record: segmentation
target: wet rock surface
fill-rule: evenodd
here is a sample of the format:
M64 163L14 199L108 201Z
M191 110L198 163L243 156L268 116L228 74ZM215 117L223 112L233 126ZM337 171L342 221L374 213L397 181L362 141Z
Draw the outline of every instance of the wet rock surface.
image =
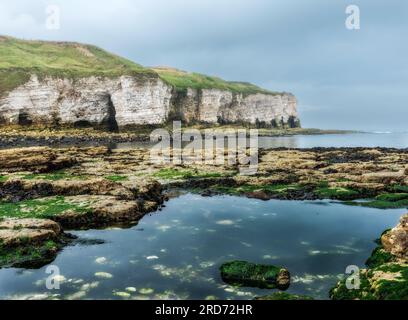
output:
M266 296L256 297L255 300L303 300L313 300L313 298L308 296L291 294L284 292L276 292L272 294Z
M0 267L15 267L38 268L52 261L56 256L58 251L64 244L68 243L70 236L64 233L59 224L53 221L44 219L2 219L0 222Z
M401 218L400 224L391 230L385 232L381 237L379 247L375 249L372 255L367 261L367 269L360 270L358 275L360 283L359 288L348 288L346 279L339 282L330 292L330 297L335 300L408 300L408 245L407 247L408 231L407 224L408 218L408 214Z
M76 162L74 157L56 152L50 148L46 147L31 147L29 148L0 150L0 170L4 170L8 172L28 171L37 172L49 172L49 171L61 169L69 167L75 164Z

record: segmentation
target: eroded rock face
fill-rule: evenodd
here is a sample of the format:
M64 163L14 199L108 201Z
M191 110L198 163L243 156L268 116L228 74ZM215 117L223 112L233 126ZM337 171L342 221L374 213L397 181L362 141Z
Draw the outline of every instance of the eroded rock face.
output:
M104 126L111 130L128 126L152 124L162 124L168 121L172 110L176 110L181 114L181 118L187 122L202 122L206 123L229 122L261 123L270 126L273 120L278 124L290 122L290 126L298 126L298 116L296 108L296 98L290 94L254 94L246 95L233 93L229 91L210 89L194 90L189 88L186 94L180 97L177 91L157 77L147 76L142 79L126 76L112 79L91 77L77 80L47 78L39 79L36 75L32 75L31 79L26 83L10 92L4 97L0 98L0 120L6 124L60 124Z
M217 122L233 123L242 122L254 124L258 122L265 122L265 125L271 125L271 121L275 120L278 125L281 121L287 123L292 116L294 120L298 119L296 98L291 94L278 94L274 95L260 94L254 94L246 95L215 89L206 89L200 90L188 89L186 94L178 99L175 106L187 122L219 123Z
M384 249L393 255L399 258L404 259L408 261L408 214L401 218L400 224L396 227L390 231L384 234L381 239Z

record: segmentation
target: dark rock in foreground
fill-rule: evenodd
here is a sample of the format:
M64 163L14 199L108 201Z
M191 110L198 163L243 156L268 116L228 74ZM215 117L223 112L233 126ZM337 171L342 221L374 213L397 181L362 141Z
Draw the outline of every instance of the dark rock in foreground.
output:
M225 263L220 267L221 275L223 281L231 285L236 286L254 287L272 289L277 288L285 291L290 285L290 274L288 270L278 267L270 265L263 265L255 264L243 261L233 261Z
M260 297L256 297L255 300L315 300L311 297L302 295L291 294L284 292L275 292L275 293L265 296Z

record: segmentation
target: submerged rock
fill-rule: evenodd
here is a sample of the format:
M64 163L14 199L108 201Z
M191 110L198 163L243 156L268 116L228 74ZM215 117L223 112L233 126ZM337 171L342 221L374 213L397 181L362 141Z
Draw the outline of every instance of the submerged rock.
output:
M288 270L271 265L265 265L255 264L243 261L233 261L225 263L220 267L221 275L223 281L231 285L236 286L256 287L273 289L274 288L285 290L290 286L290 274Z
M68 240L69 236L64 234L58 223L50 220L38 219L4 219L0 221L0 267L15 267L38 268L54 260L58 251Z

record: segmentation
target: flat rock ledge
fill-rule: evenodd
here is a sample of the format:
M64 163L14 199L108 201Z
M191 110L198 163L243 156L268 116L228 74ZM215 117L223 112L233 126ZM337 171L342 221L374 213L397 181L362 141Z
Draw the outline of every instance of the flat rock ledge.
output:
M139 203L135 201L118 200L116 197L111 196L89 195L78 195L80 196L65 197L63 201L67 204L68 208L60 213L49 218L57 222L63 227L67 229L87 229L93 227L101 227L114 224L135 224L145 215L144 203Z
M408 214L401 218L401 222L398 226L391 230L384 232L379 241L379 245L374 251L372 255L366 262L367 268L360 271L360 288L352 290L347 288L345 279L339 282L330 292L330 297L334 300L408 300Z
M27 171L40 172L47 172L72 166L77 163L75 157L69 155L61 154L48 147L31 147L27 148L23 148L0 150L0 171L6 170L9 172Z
M36 268L40 267L55 259L58 251L68 240L68 236L64 234L59 224L53 221L44 219L2 219L0 222L0 268L5 267L13 267Z

